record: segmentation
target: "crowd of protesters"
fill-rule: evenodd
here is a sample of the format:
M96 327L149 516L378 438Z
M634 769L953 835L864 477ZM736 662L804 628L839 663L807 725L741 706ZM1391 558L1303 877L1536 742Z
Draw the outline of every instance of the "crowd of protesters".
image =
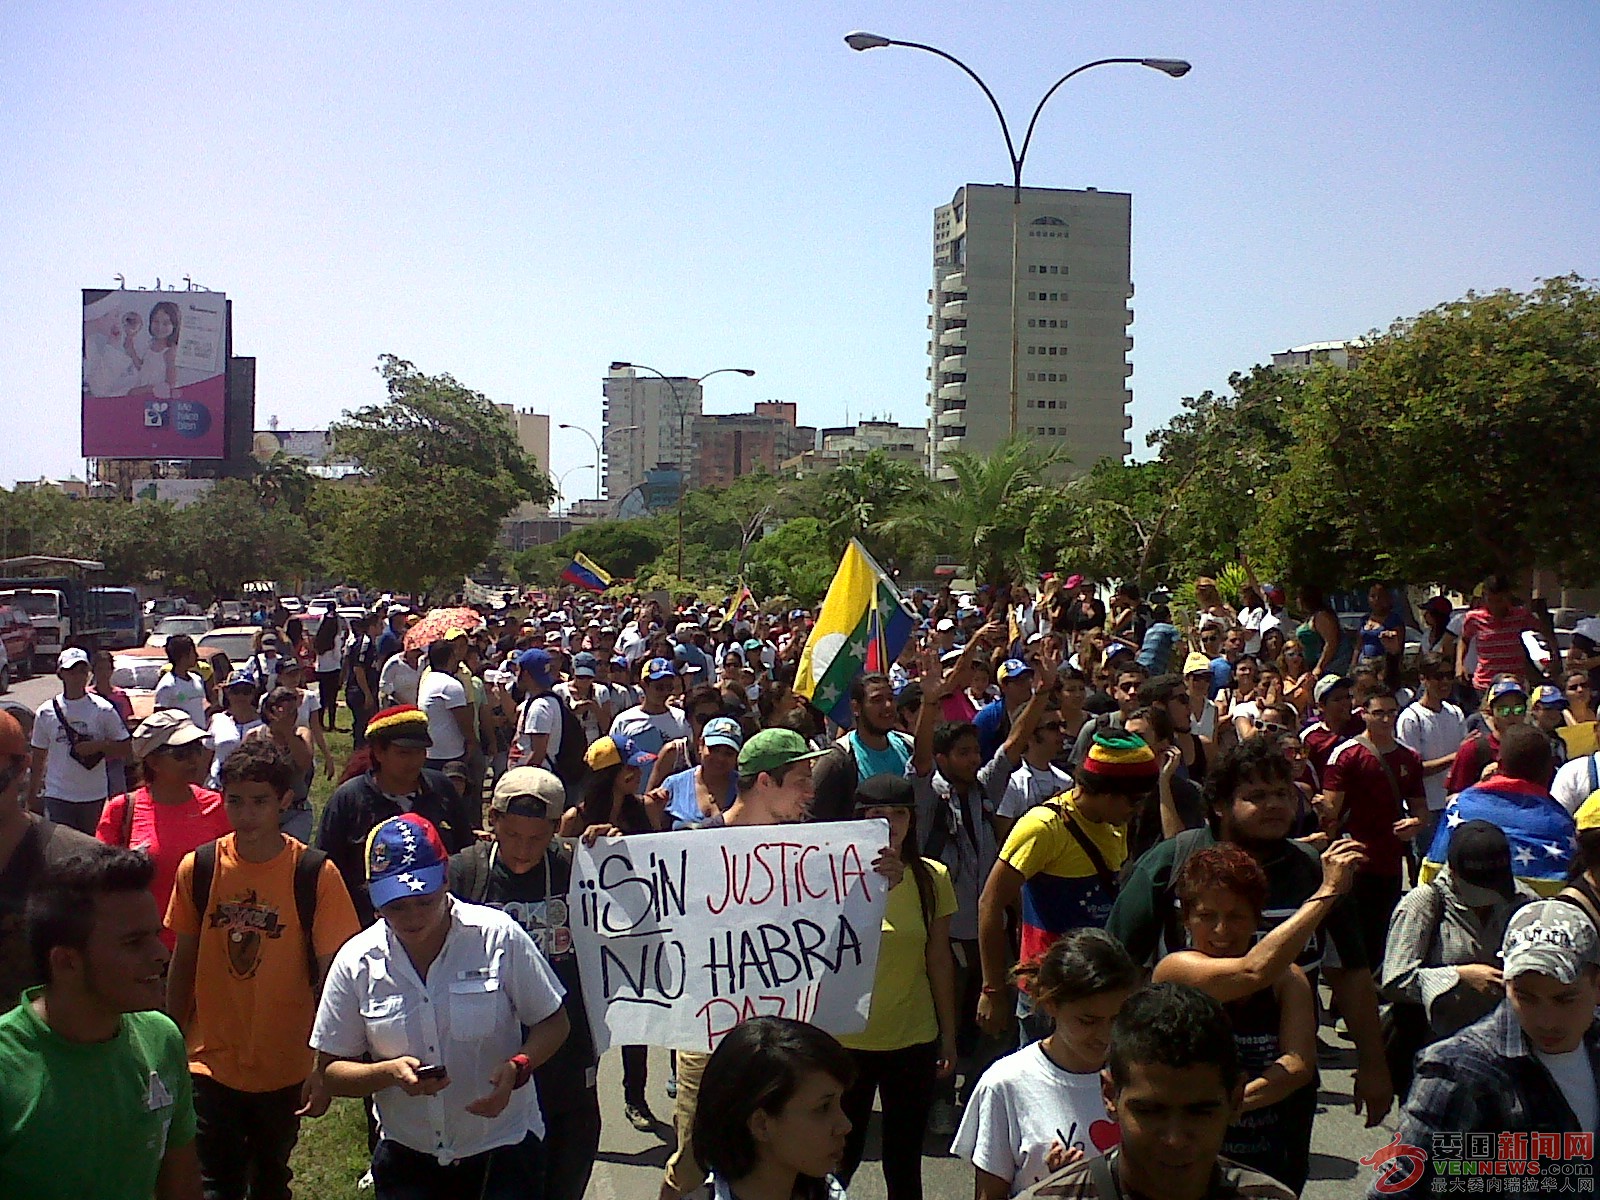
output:
M847 722L814 708L798 675L815 613L574 595L504 612L374 610L342 631L330 613L313 636L268 614L249 660L222 680L208 677L188 637L172 637L153 713L137 723L101 657L70 647L58 659L62 693L38 708L0 711L0 1006L0 1174L0 1196L287 1198L299 1125L347 1096L368 1107L371 1188L378 1197L583 1197L603 1133L596 1058L568 910L575 841L811 821L881 820L890 838L872 865L887 891L866 1027L837 1034L776 1017L746 1020L707 1054L678 1050L665 1080L649 1078L646 1046L621 1046L624 1119L674 1144L659 1196L841 1197L862 1160L875 1107L889 1200L921 1200L923 1151L935 1144L972 1164L974 1195L1182 1199L1298 1196L1311 1176L1319 1062L1347 1038L1355 1058L1353 1107L1373 1127L1399 1105L1399 1142L1448 1159L1468 1133L1563 1135L1562 1155L1589 1162L1600 1123L1600 757L1592 689L1600 682L1600 622L1582 622L1564 663L1544 607L1525 608L1496 576L1459 610L1443 595L1419 605L1421 646L1408 650L1405 597L1374 585L1366 613L1342 620L1322 592L1250 585L1238 597L1201 578L1191 612L1072 576L1032 590L912 593L915 630L889 669L850 682ZM1377 1167L1375 1196L1443 1192L1450 1173ZM341 772L325 741L344 715L356 750ZM314 814L317 770L339 783ZM652 1111L653 1081L671 1105L670 1125Z

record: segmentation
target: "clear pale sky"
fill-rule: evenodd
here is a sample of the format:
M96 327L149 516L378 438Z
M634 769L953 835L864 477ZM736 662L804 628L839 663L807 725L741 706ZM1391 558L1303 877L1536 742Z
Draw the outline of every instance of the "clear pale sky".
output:
M1074 65L1108 55L1188 57L1195 70L1180 81L1137 67L1105 67L1069 82L1047 108L1027 164L1026 183L1133 193L1135 450L1189 396L1295 343L1352 336L1474 289L1521 288L1560 272L1600 276L1600 7L1592 3L1286 3L770 4L290 3L222 5L9 1L0 14L0 481L79 473L80 288L194 279L234 299L235 352L259 358L257 427L316 428L382 396L374 362L389 351L509 402L599 429L601 375L619 357L683 374L750 365L758 377L721 376L707 385L708 411L740 411L759 399L795 400L806 424L881 414L923 423L933 208L962 184L1010 179L997 126L979 91L948 63L908 49L850 52L841 36L856 27L946 47L984 74L1019 127L1042 91ZM593 461L586 438L553 432L553 472ZM568 496L593 495L592 471L569 477Z

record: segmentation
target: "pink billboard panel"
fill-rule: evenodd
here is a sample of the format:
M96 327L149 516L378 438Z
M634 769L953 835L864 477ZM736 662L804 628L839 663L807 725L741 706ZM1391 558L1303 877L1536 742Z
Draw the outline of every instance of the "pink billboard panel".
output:
M224 458L228 312L224 293L84 290L82 454L91 458Z

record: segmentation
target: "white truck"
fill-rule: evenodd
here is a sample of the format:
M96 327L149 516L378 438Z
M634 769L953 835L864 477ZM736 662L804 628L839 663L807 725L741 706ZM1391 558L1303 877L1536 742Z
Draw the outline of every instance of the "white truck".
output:
M26 614L37 632L36 653L41 659L54 660L72 637L73 629L64 592L51 588L19 589L0 590L0 602Z

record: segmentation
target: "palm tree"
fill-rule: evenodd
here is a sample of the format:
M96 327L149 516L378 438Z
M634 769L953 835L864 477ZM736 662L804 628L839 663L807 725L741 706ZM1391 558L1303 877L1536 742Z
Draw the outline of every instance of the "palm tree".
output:
M1032 514L1043 498L1048 471L1071 461L1061 446L1043 446L1020 435L1008 439L987 456L954 451L943 459L955 477L947 488L935 490L926 504L903 520L919 529L930 545L949 547L962 561L974 578L982 583L1011 583L1022 570L1024 540Z
M264 465L259 468L254 480L257 494L262 506L272 511L281 503L290 513L303 514L315 488L315 480L307 470L304 460L290 457L280 450Z

